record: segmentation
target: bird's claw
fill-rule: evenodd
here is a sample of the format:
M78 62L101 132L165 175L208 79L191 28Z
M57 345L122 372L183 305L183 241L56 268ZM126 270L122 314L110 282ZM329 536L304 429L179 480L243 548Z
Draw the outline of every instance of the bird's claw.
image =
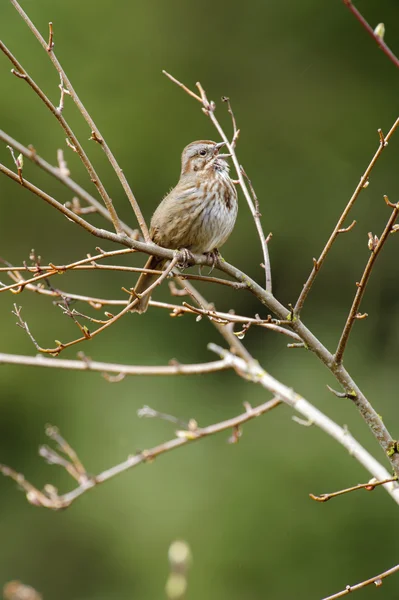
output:
M206 253L206 257L207 256L209 260L210 258L211 266L210 270L208 274L209 276L213 271L221 255L218 249L216 247L213 251Z
M186 248L182 248L178 250L179 261L178 265L177 265L179 269L183 270L187 268L188 267L190 262L194 259L194 256L192 252Z

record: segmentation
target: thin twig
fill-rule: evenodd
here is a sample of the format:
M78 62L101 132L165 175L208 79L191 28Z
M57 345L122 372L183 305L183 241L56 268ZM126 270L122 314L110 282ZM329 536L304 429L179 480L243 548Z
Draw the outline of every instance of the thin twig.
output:
M83 117L88 124L91 130L93 139L99 143L112 166L128 198L136 217L145 241L149 243L151 240L148 229L141 211L136 199L123 172L98 128L91 117L78 96L65 72L53 51L53 47L50 48L40 33L16 0L10 0L12 4L26 23L38 41L47 52L52 62L59 74L73 101L74 101Z
M399 213L399 203L396 205L389 204L394 207L392 213L381 236L376 244L372 246L371 253L361 279L359 283L357 283L357 290L348 316L335 353L335 363L339 366L342 362L344 353L349 337L350 333L358 315L358 310L374 265L377 257L388 238L392 230Z
M376 587L380 587L383 582L382 580L391 575L399 571L399 564L394 567L360 583L352 586L348 585L345 589L337 593L327 597L323 598L323 600L336 600L345 596L353 592L363 588L374 583Z
M393 482L397 482L398 479L395 475L395 477L379 481L374 478L367 483L358 485L331 493L324 493L317 496L313 494L309 494L310 498L318 502L325 502L335 497L341 496L348 493L362 489L364 489L367 491L372 491L378 486L383 485L387 483Z
M368 184L369 177L375 165L399 124L399 117L394 123L385 137L380 130L379 138L380 142L378 148L362 176L356 188L341 215L334 229L329 238L318 259L314 261L314 266L299 296L295 306L295 314L298 318L300 314L307 296L332 246L339 234L343 232L343 227L344 223L355 203L360 193ZM346 231L350 230L353 226L353 224L346 229Z
M381 36L377 34L359 11L353 4L351 0L343 0L343 2L348 8L363 27L373 39L384 53L390 60L395 66L399 68L399 59L387 45Z

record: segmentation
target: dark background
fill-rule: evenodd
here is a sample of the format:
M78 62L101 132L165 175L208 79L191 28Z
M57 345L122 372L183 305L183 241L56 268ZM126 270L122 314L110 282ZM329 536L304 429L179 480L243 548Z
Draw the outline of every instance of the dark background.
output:
M120 162L148 219L160 199L178 179L180 151L191 140L217 136L197 104L161 74L163 67L192 87L199 79L213 100L230 95L241 132L238 153L258 192L265 231L274 233L270 247L276 296L284 303L294 302L307 275L378 144L377 127L387 132L397 116L398 72L340 1L227 2L130 1L110 2L27 0L22 5L46 38L49 20L54 21L56 54ZM0 584L17 577L42 591L46 600L161 598L167 574L167 549L172 539L183 538L190 544L194 559L190 575L189 599L318 599L393 566L398 560L397 506L381 488L372 494L360 492L323 504L312 503L307 494L330 491L368 480L369 474L340 447L318 429L299 427L284 406L246 426L239 445L226 445L227 433L204 440L123 475L82 497L67 511L55 513L30 506L11 480L0 479ZM254 405L269 398L264 390L229 373L183 378L128 378L118 384L108 384L100 375L4 366L0 370L0 460L24 472L39 487L50 481L65 492L71 483L56 467L46 466L36 453L46 423L55 423L79 452L89 471L97 472L173 436L173 427L163 422L137 419L136 412L143 404L205 425L240 413L244 400ZM339 238L310 295L302 318L331 350L335 347L368 255L367 232L381 233L389 214L382 196L398 201L398 135L391 141L352 213L359 223L352 232ZM344 362L394 436L399 437L397 420L398 300L398 240L392 236L379 259L361 308L370 318L355 325ZM209 323L189 317L171 320L166 312L153 311L142 317L131 314L81 349L94 359L133 364L165 364L172 358L189 363L213 359L206 343L222 341ZM92 253L99 242L4 176L0 182L0 256L19 265L34 247L45 262L64 263ZM384 456L350 401L334 398L325 387L334 380L310 353L286 349L286 341L260 329L251 329L244 342L265 368L348 429L383 462ZM32 143L43 157L55 164L56 148L63 147L74 179L92 189L77 156L66 147L64 132L26 84L11 75L9 61L1 55L0 127L26 145ZM25 294L1 294L1 351L32 355L36 352L11 313L14 301L20 304L34 334L45 347L77 336L76 328L47 298ZM58 76L46 55L9 2L0 3L2 39L56 104L59 100ZM222 251L227 259L262 282L260 249L245 201L241 196L239 217L234 233ZM68 96L64 113L89 152L122 218L136 226L129 205L100 148L86 141L91 134ZM133 277L102 273L65 275L55 283L64 289L122 298L121 286L132 286ZM373 26L382 20L387 25L386 41L394 47L399 34L397 1L359 0L358 6ZM267 314L251 295L204 284L198 287L224 311L234 306L239 314ZM68 191L26 161L24 175L64 202L72 198ZM364 598L397 599L398 579L392 576L378 593L371 587L358 594ZM218 115L227 128L231 125L224 105L218 101ZM13 169L9 151L1 146L0 159ZM155 297L169 298L166 286ZM62 354L73 359L79 347Z

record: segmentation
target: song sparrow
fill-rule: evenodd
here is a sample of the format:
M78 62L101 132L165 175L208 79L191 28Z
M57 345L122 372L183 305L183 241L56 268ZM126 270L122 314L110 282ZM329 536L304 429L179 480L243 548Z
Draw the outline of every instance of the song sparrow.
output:
M179 182L162 201L155 211L151 220L150 234L153 241L163 247L173 249L186 249L193 253L213 253L224 244L231 233L235 223L238 207L236 189L229 175L229 167L225 159L231 154L218 154L225 142L216 143L212 141L194 141L183 150L181 161L181 172ZM158 275L143 273L139 278L133 293L131 300L138 294L142 294L156 279ZM161 269L166 261L151 255L145 266L146 269ZM141 313L146 312L150 297L146 294L131 310Z

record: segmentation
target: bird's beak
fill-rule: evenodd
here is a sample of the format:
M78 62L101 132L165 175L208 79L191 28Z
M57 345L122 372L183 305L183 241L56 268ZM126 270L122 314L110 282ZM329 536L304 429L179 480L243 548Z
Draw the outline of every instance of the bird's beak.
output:
M220 149L221 148L226 145L226 142L223 141L218 143L215 146L215 154L217 154L219 158L226 158L231 157L231 154L220 154L218 153Z

